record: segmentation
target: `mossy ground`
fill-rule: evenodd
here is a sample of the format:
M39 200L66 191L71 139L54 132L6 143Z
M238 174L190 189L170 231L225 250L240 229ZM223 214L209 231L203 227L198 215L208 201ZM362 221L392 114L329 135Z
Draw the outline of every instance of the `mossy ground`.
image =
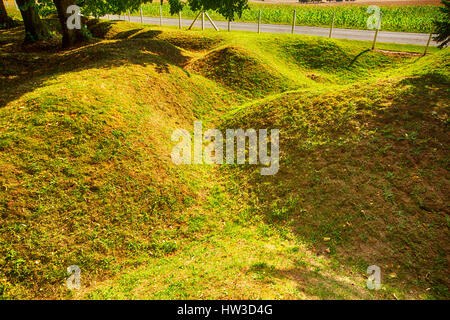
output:
M425 57L381 51L366 52L369 43L289 35L187 31L121 22L90 23L95 38L88 44L62 52L51 42L42 47L21 47L22 27L0 32L0 294L2 298L203 299L301 299L448 298L448 226L448 163L449 49ZM262 177L255 166L174 166L170 159L172 131L177 128L192 129L194 119L201 119L208 128L279 128L281 132L281 171L274 177ZM367 265L380 265L383 276L383 290L374 293L365 287ZM83 290L70 292L64 287L67 266L75 264L81 267ZM423 47L380 45L382 49L421 52Z

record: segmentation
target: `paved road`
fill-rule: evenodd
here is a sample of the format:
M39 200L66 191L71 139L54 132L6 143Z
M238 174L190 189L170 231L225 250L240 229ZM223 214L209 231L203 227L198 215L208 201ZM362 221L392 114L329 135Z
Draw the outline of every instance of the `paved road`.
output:
M378 34L377 42L404 44L426 45L430 34L380 31ZM375 32L376 31L366 30L342 29L334 28L332 37L339 39L362 40L373 41ZM318 27L296 26L295 30L295 34L299 34L325 37L329 37L329 28ZM265 24L261 24L261 32L268 33L291 33L293 27L289 25ZM232 30L250 31L257 32L257 23L250 23L232 22ZM144 17L143 21L147 24L160 24L160 18ZM178 19L163 18L163 25L179 25ZM227 30L227 22L221 21L214 21L220 30ZM183 27L191 26L192 20L186 19L182 19L182 23ZM131 16L131 22L141 22L140 17ZM209 21L205 19L205 28L213 28ZM118 16L110 15L102 18L107 19L118 19ZM194 27L201 28L201 21L197 21ZM432 40L430 45L437 46L438 44ZM120 16L121 20L128 20L128 17Z

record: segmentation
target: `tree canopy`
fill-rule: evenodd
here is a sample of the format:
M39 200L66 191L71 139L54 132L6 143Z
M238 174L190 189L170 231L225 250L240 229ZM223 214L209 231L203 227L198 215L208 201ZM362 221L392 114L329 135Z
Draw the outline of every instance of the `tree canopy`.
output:
M441 12L442 12L444 17L443 20L438 20L434 21L438 35L433 39L441 44L438 46L441 48L447 46L450 41L450 1L448 0L443 0L444 7L440 8Z
M68 29L67 20L72 14L66 10L72 5L78 5L81 9L81 13L87 16L92 16L99 17L108 14L121 14L128 10L133 11L138 10L142 4L154 2L151 0L40 0L37 2L34 0L18 0L27 33L29 35L28 40L39 40L47 37L48 33L40 19L38 12L57 12L60 23L63 39L63 47L69 47L81 41L85 38L84 25L81 30L74 30ZM241 16L243 12L248 6L248 0L188 0L185 3L180 0L168 0L172 14L179 12L186 5L190 6L193 11L208 10L212 10L217 12L222 15L230 21L234 20L236 16Z
M193 11L208 10L212 10L217 12L232 22L236 16L240 17L244 10L248 8L248 0L187 0L187 4L190 6ZM183 4L180 0L169 0L171 7L171 13L178 12L182 8Z

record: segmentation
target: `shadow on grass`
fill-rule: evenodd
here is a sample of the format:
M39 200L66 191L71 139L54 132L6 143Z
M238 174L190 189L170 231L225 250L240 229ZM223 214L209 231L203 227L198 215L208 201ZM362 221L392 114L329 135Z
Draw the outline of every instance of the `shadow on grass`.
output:
M296 267L284 269L278 269L265 264L250 268L247 272L255 275L255 277L261 281L271 281L271 279L277 279L294 281L297 285L297 291L305 293L307 297L322 299L366 299L370 297L370 292L363 287L363 282L357 284L345 279L337 277L318 267L308 266L301 262L300 265Z
M355 57L350 63L348 67L349 68L351 68L353 64L357 61L359 57L366 53L372 51L369 49L367 49L361 52L357 55Z
M449 137L446 106L448 102L449 78L435 71L403 79L385 90L385 85L365 88L360 92L348 93L352 98L348 100L333 96L323 98L332 113L332 104L362 103L357 114L345 120L365 124L366 128L357 138L350 138L359 132L356 127L350 125L340 134L348 142L337 144L330 140L322 145L311 147L304 143L311 139L311 129L308 125L300 126L294 123L276 123L277 119L295 119L293 115L276 114L277 105L267 107L269 114L250 115L237 122L236 126L256 128L252 123L254 118L264 119L261 128L281 128L280 149L282 153L279 174L269 177L262 177L254 167L237 168L236 176L241 178L248 192L255 195L257 205L256 212L261 212L267 225L291 229L301 243L306 243L314 252L351 269L355 267L362 273L368 265L375 264L381 266L383 274L396 273L398 277L386 280L392 287L402 289L405 283L411 284L415 290L425 292L425 288L432 287L428 294L434 294L436 298L448 297L448 293L441 289L450 285L447 275L448 266L445 258L448 252L449 236L447 232L448 196L449 183L447 170ZM338 284L336 279L327 279L323 274L315 276L300 269L280 270L270 273L273 277L286 276L299 282L299 287L304 287L310 278L321 288L320 281ZM329 123L319 133L339 141L338 131L334 132L335 124ZM321 104L318 99L316 108L312 108L308 117L314 117L321 113ZM375 100L367 105L366 96ZM326 283L322 290L329 290Z
M32 47L22 47L21 43L24 35L23 27L19 27L0 33L0 53L2 57L0 61L0 108L23 95L36 89L49 79L60 74L94 68L111 68L129 64L137 64L142 66L153 65L156 71L162 73L168 72L170 66L184 67L190 58L184 55L180 49L166 41L155 39L163 32L150 30L142 33L135 37L143 29L135 29L118 33L112 38L117 41L104 42L97 40L79 47L64 51L59 49L59 39L55 39L52 43L44 43L36 44ZM100 27L95 26L93 33L97 35L106 34L115 22L102 22Z

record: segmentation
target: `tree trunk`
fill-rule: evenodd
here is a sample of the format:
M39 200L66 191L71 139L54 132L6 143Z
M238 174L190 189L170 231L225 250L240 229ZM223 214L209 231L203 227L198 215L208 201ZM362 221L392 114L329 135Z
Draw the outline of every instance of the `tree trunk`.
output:
M25 42L31 42L49 38L50 34L47 28L40 18L38 12L35 0L16 0L20 10L24 22L26 34L25 37Z
M76 4L76 0L53 0L58 12L58 16L60 23L63 37L62 42L62 47L67 48L73 46L78 43L82 42L86 40L86 38L83 34L81 29L71 29L73 30L68 29L67 22L68 18L72 15L67 13L67 8L72 5Z
M14 22L13 22L12 18L7 15L6 8L4 4L3 0L0 0L0 27L10 28L14 26Z

